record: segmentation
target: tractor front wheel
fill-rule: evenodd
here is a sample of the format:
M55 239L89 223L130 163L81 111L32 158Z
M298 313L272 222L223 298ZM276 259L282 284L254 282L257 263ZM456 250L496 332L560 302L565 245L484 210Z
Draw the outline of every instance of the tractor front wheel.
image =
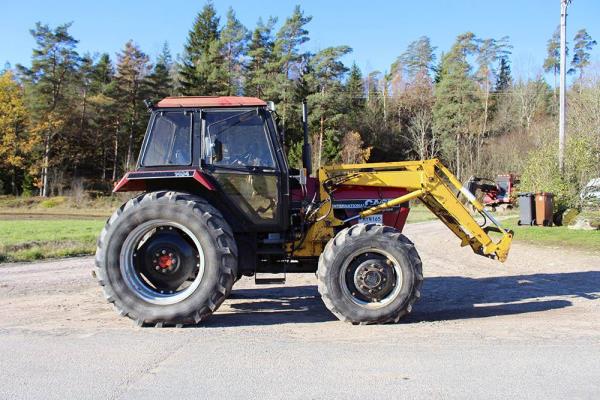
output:
M318 274L318 289L327 308L341 320L357 324L370 324L396 322L403 316L410 312L415 301L419 298L423 279L421 260L412 242L394 228L375 224L357 224L339 232L334 238L329 241L319 259Z
M99 238L96 256L96 275L107 300L114 305L119 313L136 321L139 325L150 324L158 326L192 324L200 322L214 312L229 294L237 273L237 248L231 229L218 210L201 198L189 194L165 191L144 194L130 200L115 212L108 221Z

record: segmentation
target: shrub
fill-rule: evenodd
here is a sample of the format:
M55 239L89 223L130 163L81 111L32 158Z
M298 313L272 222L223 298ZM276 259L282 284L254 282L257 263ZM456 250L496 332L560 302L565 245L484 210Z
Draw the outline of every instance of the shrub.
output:
M43 208L53 208L59 205L65 204L66 198L61 196L57 196L57 197L50 198L43 201L39 203L39 206Z
M35 178L30 174L29 173L25 173L22 185L22 196L26 197L30 197L37 193L39 189L35 187Z
M560 175L557 158L558 140L554 132L546 132L539 147L529 153L521 179L521 184L519 188L522 191L540 192L541 191L555 193L555 204L558 209L563 209L580 206L579 193L583 187L593 174L595 163L594 145L591 141L589 136L573 133L568 137L565 154L565 167L564 174Z

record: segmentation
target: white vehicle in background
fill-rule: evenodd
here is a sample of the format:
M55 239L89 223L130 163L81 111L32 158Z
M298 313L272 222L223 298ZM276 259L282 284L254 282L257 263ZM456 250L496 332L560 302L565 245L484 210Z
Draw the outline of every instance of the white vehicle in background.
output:
M589 181L588 183L580 193L580 197L584 205L592 205L600 204L600 178L596 178Z

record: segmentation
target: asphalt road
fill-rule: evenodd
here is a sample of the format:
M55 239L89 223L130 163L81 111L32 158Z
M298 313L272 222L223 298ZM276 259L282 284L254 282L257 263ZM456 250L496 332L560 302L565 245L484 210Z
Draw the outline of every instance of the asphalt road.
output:
M462 247L438 222L410 225L405 232L414 240L424 262L425 278L423 297L410 316L397 325L354 326L336 321L320 302L312 275L289 276L288 285L255 287L249 278L237 284L230 299L203 326L179 329L138 328L130 321L119 317L104 300L91 275L92 258L84 258L29 264L0 265L0 399L134 399L161 398L290 399L353 398L374 399L425 398L467 398L600 399L600 254L514 244L509 261L504 265L477 256Z

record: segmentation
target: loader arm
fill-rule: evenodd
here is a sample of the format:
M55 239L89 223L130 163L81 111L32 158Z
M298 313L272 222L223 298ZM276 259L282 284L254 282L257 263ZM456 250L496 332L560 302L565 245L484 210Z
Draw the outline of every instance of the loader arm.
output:
M475 253L504 262L508 255L513 236L513 232L503 227L482 205L438 159L431 160L365 164L355 164L325 167L320 170L320 181L332 185L337 184L363 186L392 187L405 188L408 193L371 208L364 210L357 215L345 220L340 220L330 217L329 225L336 226L346 225L351 220L366 217L417 198L453 232L461 241L461 246L470 246ZM462 193L470 203L489 223L481 227L460 200L457 193ZM326 196L333 190L323 183L321 196ZM501 236L494 241L489 232L496 232Z

